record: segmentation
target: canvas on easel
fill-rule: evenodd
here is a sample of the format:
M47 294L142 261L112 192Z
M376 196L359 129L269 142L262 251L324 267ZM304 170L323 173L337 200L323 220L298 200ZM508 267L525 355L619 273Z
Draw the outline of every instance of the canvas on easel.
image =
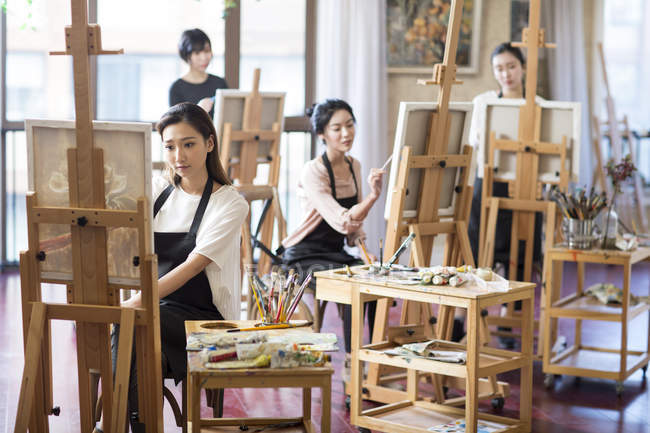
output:
M430 129L431 115L437 108L437 104L433 102L401 102L398 114L398 119L390 172L386 191L392 191L396 185L398 176L399 163L404 146L410 146L412 156L421 155L426 155L427 133ZM451 120L448 140L447 153L452 154L463 155L463 145L468 142L468 133L471 120L472 104L465 102L450 102L449 107ZM458 195L454 193L455 186L460 182L461 170L458 166L444 169L442 194L439 200L439 206L438 213L441 217L453 215ZM421 173L413 172L409 177L407 187L408 191L404 205L403 218L416 218L418 200L416 192L420 191ZM387 194L384 218L389 219L393 194ZM473 159L469 174L468 185L473 185L475 168L475 160Z
M242 151L242 145L246 137L224 137L227 124L230 131L244 131L244 121L246 98L252 93L247 91L231 89L218 89L216 95L214 121L220 145L220 157L225 169L237 167L241 163ZM261 102L259 124L251 127L261 131L273 131L273 126L277 124L281 132L284 127L284 106L285 92L258 92ZM256 162L266 164L271 162L275 152L273 139L265 139L261 137L257 140L257 147ZM236 172L233 178L240 179L241 175ZM249 179L241 179L243 183L249 183Z
M552 101L541 100L537 103L541 109L540 134L540 141L548 143L561 143L566 136L566 159L563 167L558 154L540 154L539 159L538 181L545 184L557 185L561 183L560 177L563 172L568 173L568 180L572 182L578 182L580 159L581 115L581 104L576 102ZM519 111L525 100L517 99L504 99L495 97L482 99L475 107L484 123L480 125L479 144L478 150L482 162L487 163L490 159L490 133L494 132L497 139L502 140L517 140L519 128ZM515 181L516 176L516 152L505 152L497 149L493 158L493 180L503 182Z
M261 70L256 68L253 75L253 87L250 91L218 89L216 94L215 123L218 137L220 157L222 165L233 181L235 186L248 202L251 207L251 215L257 215L256 202L263 201L263 208L258 212L261 217L256 232L252 232L250 218L242 225L242 239L241 261L243 268L254 265L253 244L270 252L275 229L282 240L286 233L286 224L282 215L277 191L280 169L280 142L284 124L284 92L259 92ZM260 275L270 272L272 260L268 254L261 253L255 269ZM248 317L252 318L254 311L250 289L248 295ZM266 179L259 179L258 167L265 164L267 171Z
M137 211L137 199L142 196L152 203L151 190L151 125L142 123L110 122L93 122L95 147L103 150L105 205L108 209ZM76 147L74 121L36 120L27 119L25 123L28 151L28 190L38 193L40 206L70 207L66 150ZM70 227L57 224L41 224L39 228L40 248L46 255L41 264L42 278L54 281L72 281L72 252ZM133 257L138 256L137 229L121 227L108 229L108 267L109 283L120 284L128 287L139 284L139 266L134 265ZM149 239L153 246L153 232Z

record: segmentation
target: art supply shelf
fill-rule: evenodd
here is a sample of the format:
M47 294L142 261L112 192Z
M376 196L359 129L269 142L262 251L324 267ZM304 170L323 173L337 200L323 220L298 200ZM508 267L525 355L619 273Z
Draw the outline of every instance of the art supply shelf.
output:
M546 293L542 301L545 307L544 330L543 367L545 375L545 385L550 388L553 384L556 375L567 375L615 380L617 395L623 392L623 382L638 369L642 369L645 375L650 357L650 338L646 338L647 342L645 350L628 350L628 336L629 322L650 310L650 306L644 301L632 306L630 290L631 269L634 264L650 259L650 248L639 248L629 252L596 249L586 250L574 250L561 246L556 246L546 252ZM598 300L586 295L583 289L585 270L585 263L597 263L607 265L619 265L622 269L622 305L601 304ZM605 348L582 345L582 320L609 321L621 324L621 333L618 339L620 348ZM557 353L552 352L551 344L557 339L558 318L575 319L575 341L570 347ZM563 262L575 262L577 266L577 286L575 292L560 299Z
M574 294L553 303L549 311L552 317L561 318L569 318L584 319L587 317L591 320L614 321L621 321L623 316L623 310L622 306L610 305L603 304L592 297L582 295ZM646 303L640 302L639 304L629 307L628 314L628 319L632 319L645 312L650 310L650 306Z
M349 300L352 306L352 362L350 388L351 394L351 423L361 427L386 432L422 432L433 431L426 429L465 418L467 433L476 433L478 422L489 422L501 424L500 432L531 432L534 283L510 282L510 290L506 292L492 292L467 284L460 287L400 284L396 282L348 277L338 269L314 273L317 280L317 293L348 294L340 297ZM384 353L388 349L395 347L395 343L383 342L362 346L361 341L363 333L363 303L382 298L395 298L407 301L430 303L467 309L467 345L443 341L444 346L466 351L466 364L457 364L418 358L405 359L401 356ZM522 300L522 352L514 352L486 347L480 343L479 332L481 310L490 306L518 300ZM361 376L362 362L406 368L406 396L403 400L368 410L362 411L361 404L364 388ZM507 418L478 412L480 377L493 377L498 373L521 369L520 408L519 419ZM420 397L418 391L419 379L423 373L453 377L464 383L465 393L464 401L465 410L446 404L431 403ZM440 382L434 382L434 386L442 386Z
M359 351L359 357L360 361L372 362L407 369L411 369L464 378L468 376L465 364L445 362L420 358L407 358L386 353L386 349L391 349L397 346L388 342L363 346ZM478 377L485 377L520 368L527 362L521 354L514 352L487 347L483 347L479 354L477 372ZM451 347L466 351L466 346L459 343L445 342Z

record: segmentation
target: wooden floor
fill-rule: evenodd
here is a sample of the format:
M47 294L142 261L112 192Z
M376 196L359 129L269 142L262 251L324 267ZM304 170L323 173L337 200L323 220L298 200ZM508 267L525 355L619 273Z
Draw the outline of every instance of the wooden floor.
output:
M578 383L573 377L562 377L551 391L544 388L541 363L536 363L534 368L533 431L547 433L650 433L650 393L640 371L626 381L622 398L616 398L614 381L583 379ZM13 432L23 360L19 278L17 272L10 271L0 275L0 433ZM52 324L54 355L54 401L61 409L60 417L50 416L50 432L55 433L71 433L79 431L75 339L73 323L57 321ZM301 406L301 395L299 390L285 388L273 390L225 390L225 415L230 417L295 415ZM332 386L332 433L357 432L356 428L349 425L349 416L345 407L341 376L343 355L340 351L332 358L336 370ZM621 326L604 322L584 322L584 344L616 346ZM587 285L606 280L621 284L617 267L587 265ZM632 285L635 295L648 295L650 287L650 262L633 267ZM630 335L631 347L644 347L649 326L647 314L633 320ZM518 408L518 376L505 374L499 377L512 383L512 398L507 399L503 414L514 417ZM342 343L341 322L334 307L330 306L326 310L324 332L337 332ZM65 300L64 289L59 286L48 286L44 289L46 301L61 302ZM165 404L165 432L180 432L180 428L176 427L169 405ZM571 341L573 333L571 320L562 320L559 331ZM564 288L574 284L575 268L566 266L564 276ZM316 421L320 421L319 392L315 391L313 412ZM395 307L391 313L391 322L398 322L400 312ZM480 410L492 411L487 401ZM173 391L180 399L180 386ZM210 411L203 407L204 416L208 416Z

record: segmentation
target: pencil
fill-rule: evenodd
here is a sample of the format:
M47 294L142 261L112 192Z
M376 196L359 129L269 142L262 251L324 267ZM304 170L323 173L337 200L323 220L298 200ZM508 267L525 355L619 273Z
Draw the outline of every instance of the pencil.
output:
M372 262L366 249L364 244L363 240L359 238L357 241L366 259L367 263L367 264L371 264Z
M260 316L260 317L264 322L265 316L260 305L260 302L254 284L253 279L249 274L249 283L251 286L250 288L254 295L258 309Z

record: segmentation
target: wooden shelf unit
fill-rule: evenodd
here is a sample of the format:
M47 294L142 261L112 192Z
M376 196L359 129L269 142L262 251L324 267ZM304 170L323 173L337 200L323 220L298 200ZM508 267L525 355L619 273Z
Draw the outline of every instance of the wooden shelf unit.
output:
M556 246L546 252L546 280L549 284L542 301L545 305L544 328L543 360L543 370L546 374L545 383L547 387L552 386L554 376L563 374L575 376L616 380L617 384L617 394L621 394L624 380L639 369L643 369L645 374L650 357L650 334L645 351L628 350L628 327L631 320L650 310L650 305L643 303L631 305L630 292L631 268L633 264L650 259L650 248L639 248L629 252L596 249L586 250L574 250L561 246ZM621 306L605 305L587 295L583 292L585 263L596 263L621 266L623 278L623 302ZM617 349L587 346L582 344L582 320L608 321L621 323L620 345ZM558 353L551 352L551 345L557 337L558 318L574 319L576 324L574 345ZM560 299L563 262L577 262L577 283L576 292Z
M507 292L490 292L468 285L458 287L405 285L348 277L339 270L316 272L317 292L349 293L352 309L352 362L350 388L351 394L351 423L357 426L387 432L426 432L429 427L465 417L467 425L466 433L475 433L478 420L498 422L508 426L500 432L531 432L532 391L533 323L534 283L510 282L511 289ZM386 298L398 298L402 300L436 304L467 309L467 345L448 342L446 344L467 350L467 362L463 364L453 364L424 359L407 359L382 352L394 345L385 341L362 347L363 309L364 302ZM515 352L481 346L479 335L480 311L490 306L517 300L522 300L522 352ZM493 376L498 373L521 369L520 418L516 419L478 413L479 387L480 378ZM362 411L361 406L364 386L361 379L362 361L406 369L407 388L405 400ZM420 397L418 391L419 378L422 372L453 377L465 382L466 395L464 399L466 409L455 408L451 402L443 404L433 403Z

